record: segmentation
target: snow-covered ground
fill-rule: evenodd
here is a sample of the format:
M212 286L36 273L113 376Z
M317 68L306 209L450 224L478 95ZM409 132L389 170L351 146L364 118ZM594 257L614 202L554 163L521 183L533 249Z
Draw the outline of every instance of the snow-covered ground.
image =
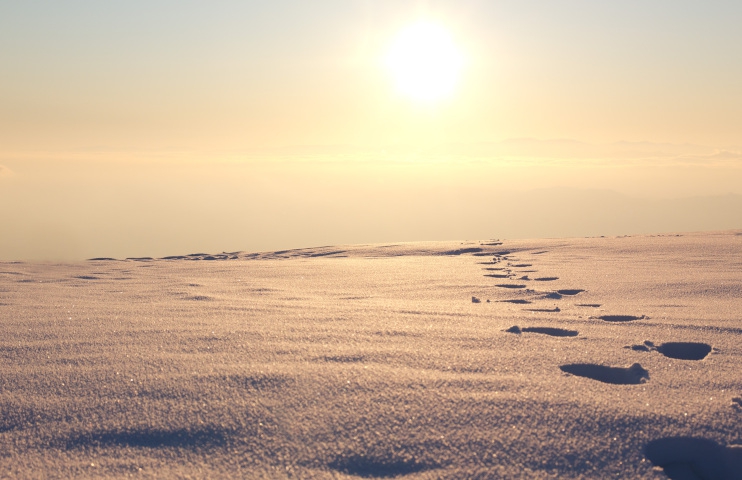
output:
M419 243L325 247L266 253L195 254L161 259L95 260L70 264L0 263L0 478L137 477L351 478L358 477L450 478L742 478L742 231L728 231L657 236Z

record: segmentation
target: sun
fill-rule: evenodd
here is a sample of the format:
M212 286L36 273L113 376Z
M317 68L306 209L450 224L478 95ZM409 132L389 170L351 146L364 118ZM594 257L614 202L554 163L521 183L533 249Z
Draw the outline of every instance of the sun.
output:
M395 37L385 59L385 65L392 77L400 94L413 100L424 103L434 103L450 96L457 86L463 63L463 59L448 31L438 24L426 21L420 21L405 28Z

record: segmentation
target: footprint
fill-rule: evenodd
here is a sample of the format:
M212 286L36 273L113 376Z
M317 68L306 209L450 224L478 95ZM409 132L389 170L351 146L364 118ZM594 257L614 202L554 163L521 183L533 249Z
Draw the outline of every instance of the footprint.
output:
M212 447L223 446L236 432L217 426L205 426L192 429L185 428L167 429L146 428L129 430L114 430L94 432L70 437L67 441L67 448L81 448L86 449L92 446L101 446L106 447L111 446L140 448L144 447L149 448L175 447L185 449L201 450L206 447Z
M688 360L700 360L706 357L711 351L712 347L706 343L686 342L667 342L656 347L656 350L665 356L670 358Z
M656 346L652 341L646 341L642 344L623 347L637 351L642 351L647 352L652 351L656 351L669 358L688 360L702 360L712 351L712 347L708 344L695 342L669 342Z
M644 344L641 344L629 346L625 346L624 348L631 349L635 351L639 351L648 352L656 349L652 341L645 341Z
M611 322L625 322L639 320L649 318L644 315L640 316L624 315L604 315L596 318L606 321Z
M474 296L472 296L471 299L472 303L481 303L481 300L478 298Z
M742 397L734 397L732 400L731 404L733 408L734 408L738 411L742 412Z
M476 253L482 252L484 250L481 248L474 247L472 248L463 248L440 253L440 255L453 256L457 256L465 254ZM490 255L488 252L486 255Z
M353 455L340 457L327 465L332 469L350 475L366 478L388 478L402 476L434 469L440 467L436 464L428 463L420 463L410 458L402 458L390 453L390 455L375 456Z
M562 298L562 295L558 293L554 292L552 292L545 295L544 294L544 298L551 299L557 299L557 300Z
M499 284L495 286L502 288L517 289L526 288L526 285L514 284Z
M496 278L509 278L509 275L507 274L486 274L483 276L487 277Z
M662 468L664 472L669 478L679 480L709 480L713 479L724 480L737 480L742 479L742 446L724 447L709 439L688 437L666 437L649 442L645 448L645 455L654 465Z
M557 280L560 278L558 277L537 277L539 278L534 278L535 281L552 281Z
M615 384L639 384L645 382L649 377L649 372L639 364L636 363L627 368L617 367L612 367L595 364L571 364L563 365L559 367L562 371L573 375L580 376L606 383Z
M365 359L365 357L361 355L337 355L333 356L325 356L320 358L326 362L345 363L354 363L363 362Z
M561 290L557 290L557 293L561 295L572 296L573 296L585 291L586 290L580 289L563 289Z
M642 351L649 352L650 350L650 348L645 345L634 345L630 346L627 346L623 348L631 349L635 351Z
M527 327L521 328L517 326L513 326L506 330L506 332L511 333L519 334L523 332L530 333L537 333L560 337L573 337L578 335L578 331L551 327Z
M601 304L576 304L576 306L580 307L584 307L597 308L601 307Z
M210 297L205 295L193 295L195 296L191 296L185 297L186 300L199 301L209 301L214 300Z
M537 312L541 312L550 313L559 312L561 311L559 307L558 306L553 309L544 309L546 308L538 309L525 309L526 311Z
M507 300L500 300L499 302L509 303L518 304L528 304L532 303L531 301L523 299L509 299Z

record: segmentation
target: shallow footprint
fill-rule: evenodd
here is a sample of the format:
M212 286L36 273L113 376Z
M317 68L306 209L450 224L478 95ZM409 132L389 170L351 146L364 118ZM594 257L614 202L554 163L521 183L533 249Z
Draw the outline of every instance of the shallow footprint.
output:
M526 311L537 312L552 313L559 312L561 311L559 307L558 306L552 309L540 308L529 309L525 309Z
M526 287L526 285L514 284L499 284L495 286L502 288L517 289L527 288Z
M534 278L535 281L554 281L559 279L559 277L537 277L539 278Z
M507 300L500 300L499 302L507 303L520 304L528 304L532 303L531 301L523 299L509 299Z
M367 478L385 478L396 477L434 469L439 466L434 464L419 463L406 458L396 458L392 456L388 458L376 458L359 455L338 458L328 465L332 469L347 474Z
M606 383L615 384L639 384L649 379L649 373L640 364L636 363L627 368L617 367L612 367L594 364L571 364L563 365L558 368L565 372L574 375L588 378Z

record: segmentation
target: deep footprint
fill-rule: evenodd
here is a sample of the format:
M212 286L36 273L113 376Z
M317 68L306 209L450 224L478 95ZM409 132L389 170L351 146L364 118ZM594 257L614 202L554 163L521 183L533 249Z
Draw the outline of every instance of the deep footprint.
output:
M528 304L532 303L531 301L523 299L509 299L507 300L502 300L498 302L517 304Z
M514 284L499 284L495 286L502 288L517 289L527 288L526 287L526 285Z
M577 307L584 307L597 308L601 307L601 304L576 304Z
M537 277L539 278L534 278L535 281L551 281L558 280L559 277Z
M665 356L670 358L688 360L700 360L706 357L711 351L712 347L709 345L704 343L688 342L667 342L656 347L656 350Z
M617 367L612 367L594 364L571 364L563 365L558 368L565 372L574 375L588 378L606 383L615 384L639 384L649 379L649 373L640 364L636 363L627 368Z
M519 334L523 332L528 333L535 333L544 334L552 336L563 337L575 337L580 333L577 331L551 327L527 327L521 328L517 326L513 326L506 330L506 332L511 333Z
M603 316L596 317L600 319L609 322L625 322L639 320L648 318L644 315L640 316L624 315L603 315Z
M686 437L667 437L649 442L645 449L645 455L654 465L663 468L664 472L670 479L681 480L704 480L708 479L733 480L742 478L742 448L736 447L724 447L709 439Z

